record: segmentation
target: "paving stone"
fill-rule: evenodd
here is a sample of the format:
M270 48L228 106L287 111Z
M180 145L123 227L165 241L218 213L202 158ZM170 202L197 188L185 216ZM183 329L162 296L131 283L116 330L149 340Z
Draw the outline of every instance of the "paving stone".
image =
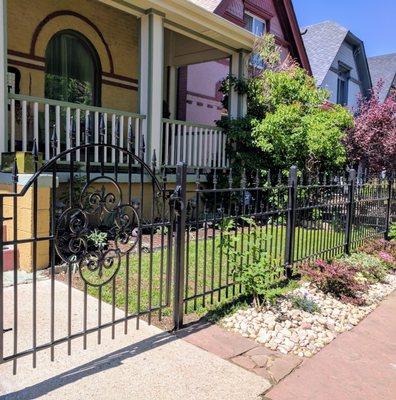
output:
M232 358L231 361L243 368L250 370L253 370L256 366L256 364L248 357L242 356L239 356Z
M269 381L272 385L274 382L272 377L269 373L266 368L255 368L253 371L253 372Z
M252 355L251 357L250 355L251 360L259 367L264 367L267 365L269 357L267 356L269 355Z
M276 382L278 382L293 371L302 361L303 359L289 355L288 356L276 358L273 360L272 365L268 368L269 372L273 377Z
M245 355L249 356L262 355L272 355L277 353L263 346L258 346L246 352Z
M180 338L182 338L188 342L215 354L224 359L229 359L245 353L258 345L251 339L245 338L236 333L226 331L215 325L206 325L199 327L199 323L194 325L193 330L183 329L175 334Z

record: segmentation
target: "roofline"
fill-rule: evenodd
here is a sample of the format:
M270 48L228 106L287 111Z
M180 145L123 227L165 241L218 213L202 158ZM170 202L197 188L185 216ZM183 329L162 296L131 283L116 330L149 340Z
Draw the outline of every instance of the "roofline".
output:
M305 47L301 34L300 29L296 15L294 7L291 0L280 0L283 4L285 8L287 14L295 44L296 44L297 50L300 60L301 65L307 70L310 75L312 75L312 71L307 53ZM275 2L278 0L274 0Z
M98 0L101 2L120 9L139 17L145 14L150 10L154 10L164 15L166 22L169 22L170 27L175 26L182 28L191 33L195 32L198 37L205 37L209 39L214 36L213 42L223 46L226 49L234 51L243 50L252 51L255 39L254 35L245 29L214 13L187 0Z

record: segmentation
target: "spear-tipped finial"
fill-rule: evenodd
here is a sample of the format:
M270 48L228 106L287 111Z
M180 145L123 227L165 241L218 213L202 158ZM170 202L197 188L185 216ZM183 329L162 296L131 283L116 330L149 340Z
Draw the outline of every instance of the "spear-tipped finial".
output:
M233 185L233 179L232 168L230 168L229 171L228 179L229 189L231 189Z
M51 140L51 144L53 149L56 149L58 143L57 134L56 126L57 125L53 124L52 129Z
M141 136L141 147L140 145L141 156L142 160L144 158L145 150L146 150L145 147L145 139L143 133Z
M18 181L18 173L19 175L17 163L16 157L13 162L12 171L12 179L13 183L17 183Z
M195 179L196 188L199 189L200 181L200 169L198 168L196 168Z
M213 180L213 189L216 189L217 187L218 180L217 177L217 171L218 170L214 169Z
M157 164L157 160L156 151L157 150L153 149L152 162L152 166L154 170L156 166Z
M31 153L33 156L36 162L38 156L38 152L36 138L34 138L33 141L32 149Z
M133 142L133 131L132 124L131 122L128 126L128 141L131 145Z
M246 186L246 169L244 168L242 169L241 184L244 189Z
M258 188L260 184L260 178L259 171L257 168L256 171L255 184L256 188Z

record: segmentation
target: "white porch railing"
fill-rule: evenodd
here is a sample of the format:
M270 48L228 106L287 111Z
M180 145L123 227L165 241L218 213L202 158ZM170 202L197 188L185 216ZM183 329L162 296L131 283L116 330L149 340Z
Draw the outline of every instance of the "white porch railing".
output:
M222 129L217 127L176 120L167 119L163 119L163 142L162 163L166 165L175 165L179 162L184 161L190 166L203 167L227 167L227 161L225 152L226 140L226 136Z
M32 141L36 139L38 151L42 153L44 160L48 160L54 155L51 146L51 138L55 129L57 140L56 154L71 148L71 124L73 124L75 133L75 147L87 143L98 143L102 134L104 143L118 145L130 149L135 155L139 155L142 127L142 120L146 118L144 115L104 108L47 99L17 94L9 94L9 150L13 152L17 150L28 151L32 150ZM103 155L105 163L114 163L116 159L116 149L111 149ZM90 157L94 163L100 161L99 149L95 148L93 153ZM76 151L76 162L85 162L85 152ZM120 163L127 162L121 153L118 162ZM66 160L70 159L69 155Z

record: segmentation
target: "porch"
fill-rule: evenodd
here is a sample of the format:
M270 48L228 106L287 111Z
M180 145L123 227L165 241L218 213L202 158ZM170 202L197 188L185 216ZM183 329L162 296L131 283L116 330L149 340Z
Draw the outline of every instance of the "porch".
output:
M228 60L230 73L242 77L246 70L245 56L252 47L254 39L250 33L187 1L135 1L85 0L79 2L38 0L32 10L28 0L9 2L1 0L0 17L3 28L0 33L0 50L9 55L0 62L0 80L4 87L4 105L0 104L1 130L5 135L0 141L0 152L30 151L35 140L44 161L67 149L89 143L108 143L126 148L149 163L155 158L159 165L175 165L182 160L195 167L226 167L226 135L214 124L207 125L198 119L185 121L178 109L181 101L179 70L185 66L217 60ZM235 117L244 113L245 97L233 92L229 96L229 115ZM104 155L104 163L127 162L113 150ZM76 162L85 162L86 154L76 152ZM97 151L89 156L92 162L102 161Z

